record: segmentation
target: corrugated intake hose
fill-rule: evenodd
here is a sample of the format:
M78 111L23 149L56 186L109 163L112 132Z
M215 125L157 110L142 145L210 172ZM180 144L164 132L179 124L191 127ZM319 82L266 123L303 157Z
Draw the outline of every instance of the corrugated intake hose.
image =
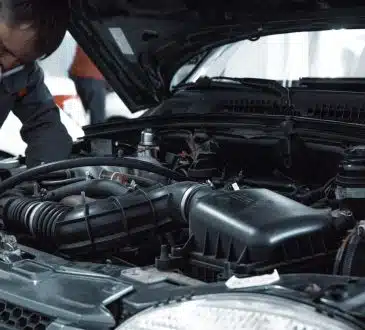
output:
M31 234L40 239L50 242L61 251L68 251L72 250L77 253L87 253L91 248L94 250L107 249L117 245L121 246L132 240L145 237L148 233L153 234L157 231L169 230L180 225L186 220L185 212L194 197L211 192L211 188L206 185L201 185L191 182L182 182L159 188L146 192L140 190L120 196L115 196L74 207L66 206L56 202L34 200L34 199L14 197L8 199L3 210L3 218L5 226L9 230Z
M359 223L349 234L345 239L342 244L337 253L335 261L333 273L334 275L349 276L364 276L364 267L359 262L362 258L363 253L365 245L364 244L364 236L359 229Z

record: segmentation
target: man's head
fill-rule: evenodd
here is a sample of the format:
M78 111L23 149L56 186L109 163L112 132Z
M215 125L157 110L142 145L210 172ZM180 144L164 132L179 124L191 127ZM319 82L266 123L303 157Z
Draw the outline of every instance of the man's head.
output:
M69 0L0 0L0 66L6 71L18 65L33 61L41 57L47 57L57 49L63 39L67 29L69 21Z

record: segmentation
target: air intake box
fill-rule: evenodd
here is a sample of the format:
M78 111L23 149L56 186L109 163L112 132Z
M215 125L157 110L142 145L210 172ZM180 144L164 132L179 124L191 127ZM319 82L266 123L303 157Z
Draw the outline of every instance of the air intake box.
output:
M305 265L317 255L327 256L328 252L336 249L344 233L340 233L333 225L330 211L311 208L266 189L245 189L240 191L228 192L215 192L199 199L191 206L189 216L190 234L194 251L192 254L193 258L207 264L221 265L228 262L235 265L259 265L263 267L271 266L290 265L295 261L306 260ZM295 267L296 272L301 267Z

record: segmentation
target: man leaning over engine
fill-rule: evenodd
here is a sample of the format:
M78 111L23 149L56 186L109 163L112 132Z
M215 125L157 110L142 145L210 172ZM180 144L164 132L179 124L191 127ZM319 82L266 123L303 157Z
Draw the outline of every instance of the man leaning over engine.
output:
M22 121L21 137L27 143L26 156L26 165L30 167L46 162L59 160L69 157L72 145L72 140L63 124L61 123L59 111L54 102L51 94L45 84L43 72L36 61L53 53L58 47L63 39L67 29L69 20L69 11L68 0L47 1L43 0L0 0L0 125L2 125L11 110Z

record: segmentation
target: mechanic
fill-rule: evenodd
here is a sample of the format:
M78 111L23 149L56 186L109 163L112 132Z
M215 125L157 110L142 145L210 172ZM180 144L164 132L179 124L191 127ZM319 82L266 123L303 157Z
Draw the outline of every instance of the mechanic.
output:
M85 111L90 113L90 123L95 124L104 122L105 118L105 108L107 88L105 79L102 74L97 68L91 60L78 44L73 62L69 70L69 77L74 81L77 93L82 101Z
M0 127L4 122L11 110L22 121L21 137L28 146L25 153L27 166L32 167L39 164L63 159L69 156L72 146L72 140L65 127L61 122L59 111L50 92L44 82L44 73L37 63L39 59L47 57L57 49L64 37L69 23L69 13L68 0L47 1L41 0L0 0L0 66L1 70L0 79Z

